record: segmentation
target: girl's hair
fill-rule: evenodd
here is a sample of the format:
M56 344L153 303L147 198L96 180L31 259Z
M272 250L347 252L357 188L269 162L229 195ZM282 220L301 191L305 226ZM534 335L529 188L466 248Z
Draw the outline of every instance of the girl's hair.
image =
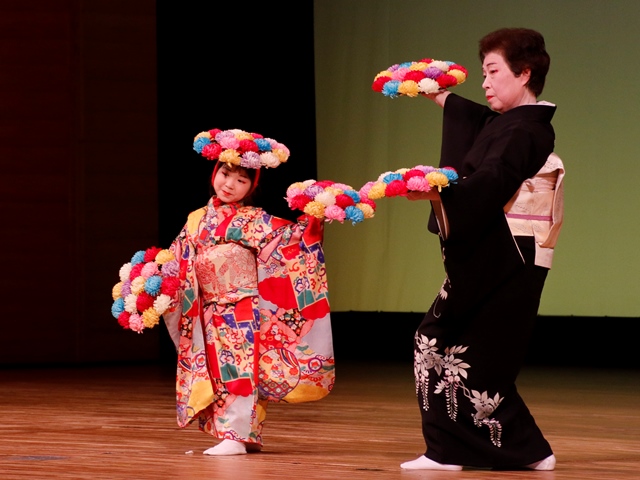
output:
M218 161L215 165L212 174L209 188L210 192L210 195L214 195L213 183L218 170L223 166L232 172L241 172L247 176L251 183L251 187L249 191L242 201L245 205L253 205L253 197L257 187L260 174L260 169L246 168L240 166Z
M530 69L531 74L527 87L537 97L542 93L550 63L550 57L546 50L544 38L540 33L534 30L523 28L503 28L488 34L479 41L479 56L482 63L486 55L492 52L496 52L502 54L513 73L518 76L526 69Z

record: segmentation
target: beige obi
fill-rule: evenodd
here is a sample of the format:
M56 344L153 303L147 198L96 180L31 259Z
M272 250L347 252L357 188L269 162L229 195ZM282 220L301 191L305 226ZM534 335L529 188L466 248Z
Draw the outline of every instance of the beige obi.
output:
M256 260L254 253L250 250L234 243L211 245L206 247L199 246L195 259L195 268L198 284L205 305L215 302L220 305L234 303L246 297L258 295L258 280Z
M536 244L535 264L547 268L551 268L554 249L559 235L563 220L563 179L565 172L562 160L553 152L548 158L545 164L537 174L523 183L519 190L504 208L507 220L511 231L514 236L534 236Z

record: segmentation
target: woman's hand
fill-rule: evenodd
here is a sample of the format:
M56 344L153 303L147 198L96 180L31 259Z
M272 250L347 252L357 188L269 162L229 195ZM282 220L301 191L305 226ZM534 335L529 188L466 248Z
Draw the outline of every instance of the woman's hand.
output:
M440 197L438 190L434 188L427 192L418 191L414 191L408 192L406 196L408 200L414 201L418 200L422 200L439 201Z

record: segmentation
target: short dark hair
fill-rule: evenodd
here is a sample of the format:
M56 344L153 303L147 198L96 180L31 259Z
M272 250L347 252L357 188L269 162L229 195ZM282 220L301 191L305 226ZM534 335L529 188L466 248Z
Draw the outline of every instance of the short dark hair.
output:
M496 52L502 54L513 73L519 76L526 68L530 69L531 74L527 86L536 97L542 93L550 63L550 57L546 50L544 37L537 31L525 28L503 28L485 35L479 42L479 55L482 63L486 55L492 52Z

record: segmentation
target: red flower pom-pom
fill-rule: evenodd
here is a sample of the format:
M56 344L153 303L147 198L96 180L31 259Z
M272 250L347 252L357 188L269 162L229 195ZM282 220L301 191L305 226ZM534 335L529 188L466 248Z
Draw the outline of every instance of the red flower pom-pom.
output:
M444 74L439 76L436 80L436 81L439 85L442 88L446 88L457 85L458 81L457 78L451 75L447 74Z
M202 156L203 156L209 160L216 160L219 156L222 151L222 147L217 143L211 143L204 146L201 152Z
M144 258L144 262L146 263L154 261L157 255L162 249L157 247L151 247L145 251Z
M346 207L355 205L353 198L348 195L344 194L339 194L335 196L336 202L335 204L344 210Z
M256 133L251 133L252 137L255 139L260 139L264 138L263 135Z
M124 311L118 316L117 320L120 326L121 326L126 329L130 329L129 321L131 313Z
M375 212L377 205L373 200L372 200L367 197L362 196L360 200L360 203L366 204L370 206Z
M449 71L454 70L458 70L462 71L465 75L465 77L468 76L468 72L466 68L462 66L457 64L454 64L449 66Z
M217 129L213 129L208 131L211 137L211 139L215 139L215 136L223 130Z
M136 307L138 311L143 312L149 308L153 307L154 299L151 295L146 292L141 292L138 296L136 300Z
M162 282L161 287L161 293L173 298L175 294L180 286L180 280L176 277L165 277Z
M133 280L141 275L141 271L144 266L144 263L138 263L132 267L129 277L130 280Z
M421 63L429 63L433 62L433 59L431 58L425 58L418 61Z
M407 195L407 190L406 183L401 180L392 180L386 187L385 191L385 195L388 197L403 195Z
M422 171L418 169L411 169L406 172L403 175L404 180L407 181L411 178L416 177L424 177L425 173Z
M246 139L244 139L239 141L239 151L242 153L249 151L254 152L258 152L259 148L257 144L252 140Z
M290 208L295 209L302 210L300 211L304 210L304 208L311 200L309 197L303 194L301 194L294 196L290 201Z
M316 186L318 186L322 188L325 188L334 184L336 182L329 180L321 180L323 181L318 181L313 184Z
M387 76L383 76L379 77L374 81L372 85L372 89L377 92L382 92L384 86L387 82L391 80L391 77Z
M405 74L404 79L406 81L411 80L416 82L416 83L425 78L426 78L426 74L424 72L416 70L411 70Z

